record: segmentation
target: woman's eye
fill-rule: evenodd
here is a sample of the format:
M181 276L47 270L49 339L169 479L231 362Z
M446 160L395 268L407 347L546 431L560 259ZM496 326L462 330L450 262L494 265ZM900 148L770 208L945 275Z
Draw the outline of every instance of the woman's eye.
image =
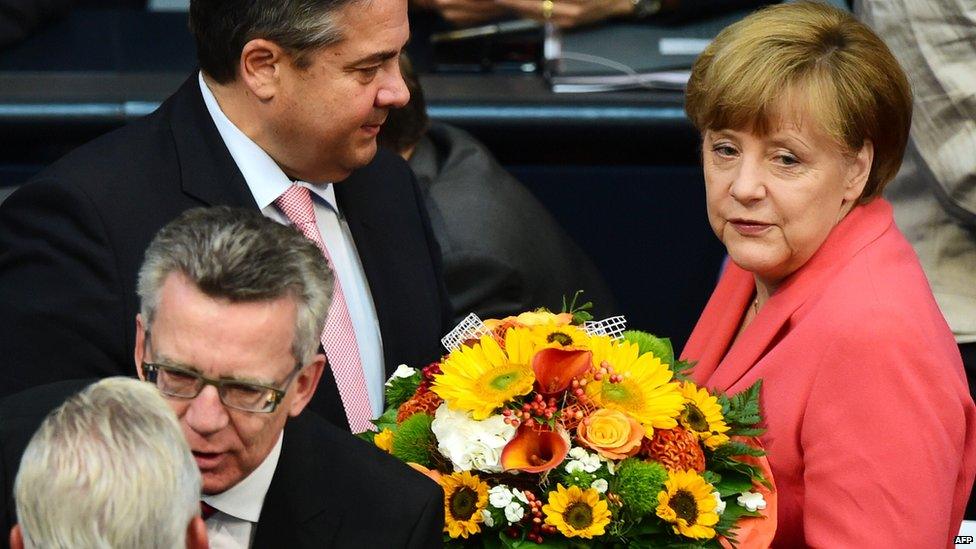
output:
M730 145L721 144L719 145L715 145L712 150L722 156L733 156L736 154L736 150Z
M793 166L799 164L799 159L792 155L782 154L777 157L780 163L785 166Z

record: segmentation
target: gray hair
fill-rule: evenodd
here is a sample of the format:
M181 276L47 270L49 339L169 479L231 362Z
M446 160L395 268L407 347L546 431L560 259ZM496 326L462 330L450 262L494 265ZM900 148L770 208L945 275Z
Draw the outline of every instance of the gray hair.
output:
M172 549L185 547L187 528L192 518L200 513L200 474L174 413L154 386L131 378L113 377L95 383L73 396L47 416L25 450L15 482L16 509L26 548L111 548L128 547Z
M266 218L257 211L220 206L188 210L160 230L148 247L139 273L137 291L141 301L141 313L146 330L150 330L158 306L160 290L169 274L178 273L186 277L206 296L236 302L251 302L272 300L288 296L295 300L297 307L295 338L292 344L292 355L303 365L310 362L318 350L333 292L333 275L320 249L293 228L282 225Z
M299 68L306 68L308 64L307 53L342 41L344 37L338 12L354 1L368 3L368 0L192 0L189 9L189 24L196 41L199 64L203 71L222 84L235 80L242 49L251 39L262 38L274 42L289 52Z

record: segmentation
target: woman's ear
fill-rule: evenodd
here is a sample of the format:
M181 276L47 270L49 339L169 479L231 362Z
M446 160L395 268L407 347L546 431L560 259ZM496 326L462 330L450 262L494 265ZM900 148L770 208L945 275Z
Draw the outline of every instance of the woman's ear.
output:
M844 198L846 202L855 202L860 198L868 181L873 163L874 153L873 142L867 138L860 149L856 153L848 168L847 179L845 183L845 189Z

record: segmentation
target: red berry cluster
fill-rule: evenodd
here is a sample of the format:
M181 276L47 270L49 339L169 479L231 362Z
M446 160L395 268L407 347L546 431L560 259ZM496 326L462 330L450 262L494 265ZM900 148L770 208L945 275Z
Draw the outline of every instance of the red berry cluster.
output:
M537 393L534 398L523 404L520 410L505 409L502 413L504 417L503 421L507 424L517 427L523 423L528 427L532 427L539 423L552 419L558 410L557 400L551 396L547 401L542 395Z
M525 493L526 497L529 501L529 513L531 517L530 527L525 539L541 544L544 540L544 535L552 535L557 532L556 528L550 525L544 524L544 515L542 510L544 502L537 498L533 493L526 491Z
M593 376L594 381L601 381L605 378L611 383L618 383L624 380L624 375L615 373L611 365L605 361L603 361L599 369L595 369Z

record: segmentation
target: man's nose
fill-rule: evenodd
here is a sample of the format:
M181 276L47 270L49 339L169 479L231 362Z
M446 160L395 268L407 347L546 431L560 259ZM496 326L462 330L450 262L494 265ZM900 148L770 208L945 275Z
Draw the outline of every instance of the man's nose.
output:
M400 72L399 66L377 93L376 106L382 108L400 108L404 106L409 102L410 96L409 90Z
M184 420L191 429L200 435L209 435L219 431L228 425L229 417L226 409L221 401L216 387L207 384L197 397L192 399L184 415Z

